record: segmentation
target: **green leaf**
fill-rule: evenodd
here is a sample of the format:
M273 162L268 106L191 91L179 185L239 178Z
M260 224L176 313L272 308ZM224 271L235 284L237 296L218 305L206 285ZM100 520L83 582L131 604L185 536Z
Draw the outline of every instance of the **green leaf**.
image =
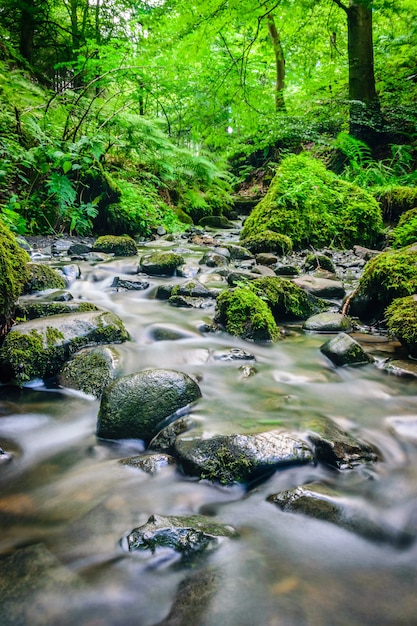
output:
M67 160L68 161L64 161L64 164L63 162L62 167L64 174L68 173L72 168L72 162Z

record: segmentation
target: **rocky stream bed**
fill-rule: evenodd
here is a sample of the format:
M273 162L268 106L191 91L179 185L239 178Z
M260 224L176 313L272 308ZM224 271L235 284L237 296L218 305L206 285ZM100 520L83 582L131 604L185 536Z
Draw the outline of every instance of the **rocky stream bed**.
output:
M2 624L186 626L290 626L411 625L416 623L417 443L417 368L405 349L380 326L369 326L346 314L345 304L373 250L321 251L335 266L329 269L309 265L312 251L281 256L265 252L249 253L239 245L239 222L233 228L161 237L137 244L137 252L126 257L93 250L94 239L27 238L32 261L58 269L66 287L24 295L19 302L13 342L23 341L21 336L44 337L48 349L31 356L23 343L16 359L5 341L2 353L3 382L0 388L0 579ZM228 314L221 311L219 294L255 278L283 276L308 294L312 308L307 319L282 319L274 341L254 337L255 325L240 336L227 332ZM181 260L169 272L154 260L169 252Z

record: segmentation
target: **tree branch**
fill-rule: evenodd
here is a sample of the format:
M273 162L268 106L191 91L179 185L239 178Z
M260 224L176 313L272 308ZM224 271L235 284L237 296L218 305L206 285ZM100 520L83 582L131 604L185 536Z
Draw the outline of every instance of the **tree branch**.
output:
M348 13L348 7L339 0L333 0L333 1L336 5L347 13Z

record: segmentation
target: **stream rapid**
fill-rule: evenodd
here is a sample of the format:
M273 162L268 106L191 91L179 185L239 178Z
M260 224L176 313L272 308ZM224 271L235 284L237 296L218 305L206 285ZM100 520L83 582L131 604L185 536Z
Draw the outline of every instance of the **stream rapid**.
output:
M109 443L97 440L95 433L99 401L82 393L37 382L21 390L7 385L0 387L0 446L15 453L11 463L0 468L0 620L3 625L152 626L338 626L378 625L401 626L417 625L416 542L402 548L370 540L329 522L283 511L266 500L269 495L316 480L340 490L343 498L384 523L401 529L417 516L417 433L392 431L392 419L417 418L417 380L393 376L372 364L361 367L335 368L319 350L328 336L303 331L300 325L292 325L284 339L274 344L250 343L221 331L206 332L214 317L214 299L201 308L178 308L154 297L158 285L184 282L186 278L144 277L151 285L141 292L112 289L115 276L129 280L136 274L141 254L156 249L181 251L189 265L196 268L207 247L164 238L144 244L137 257L113 258L94 263L77 261L82 275L68 287L75 300L87 300L120 316L132 340L117 346L123 375L149 368L166 368L185 372L197 380L203 396L191 409L190 417L201 435L260 432L280 428L296 432L304 418L323 415L379 450L381 459L370 466L338 471L320 464L286 467L248 491L239 485L225 486L184 476L175 466L167 466L154 475L120 464L118 460L144 452L143 442L134 440ZM186 516L199 513L236 527L240 538L225 542L192 567L122 550L120 538L145 522L151 514ZM381 361L394 355L397 346L383 337L370 336L362 345ZM227 284L219 269L202 267L198 278L209 288L221 288ZM220 231L216 241L237 241L237 231ZM249 354L247 360L229 358L237 349ZM251 377L246 375L245 364L254 367Z

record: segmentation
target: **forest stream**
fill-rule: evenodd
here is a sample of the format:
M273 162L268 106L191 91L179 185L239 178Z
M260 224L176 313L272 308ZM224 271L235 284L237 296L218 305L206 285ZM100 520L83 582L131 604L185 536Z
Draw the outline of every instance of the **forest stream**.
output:
M82 393L35 381L23 389L4 384L0 389L0 445L14 454L11 462L0 467L0 621L2 625L119 626L404 626L417 624L416 566L417 542L395 543L388 535L361 534L352 527L281 509L266 498L271 495L309 483L321 483L338 491L341 500L377 527L392 529L392 535L417 525L417 379L391 375L373 363L359 367L335 367L319 350L329 335L304 331L300 325L289 325L285 338L275 343L250 343L219 330L210 332L216 300L209 299L199 308L182 308L154 298L158 285L187 280L179 277L140 276L149 282L148 289L128 291L112 287L115 276L128 280L137 272L139 255L154 249L181 250L189 267L200 267L199 280L212 289L226 285L220 269L198 265L207 247L178 237L171 241L164 237L143 244L138 257L104 259L98 262L76 261L82 273L68 288L75 300L84 299L120 316L132 339L117 346L124 375L150 368L165 368L186 373L198 382L202 395L187 414L201 435L261 432L279 428L298 431L303 419L327 416L346 431L378 450L378 460L346 469L334 469L318 462L287 466L248 488L238 484L224 485L187 476L173 464L151 474L118 461L145 452L141 440L104 442L95 437L99 400ZM167 558L164 552L146 553L125 551L122 539L154 514L168 516L204 515L238 530L238 537L222 540L216 549L189 563ZM371 332L360 339L365 349L381 362L395 354L398 344ZM238 228L215 233L217 243L238 241Z

